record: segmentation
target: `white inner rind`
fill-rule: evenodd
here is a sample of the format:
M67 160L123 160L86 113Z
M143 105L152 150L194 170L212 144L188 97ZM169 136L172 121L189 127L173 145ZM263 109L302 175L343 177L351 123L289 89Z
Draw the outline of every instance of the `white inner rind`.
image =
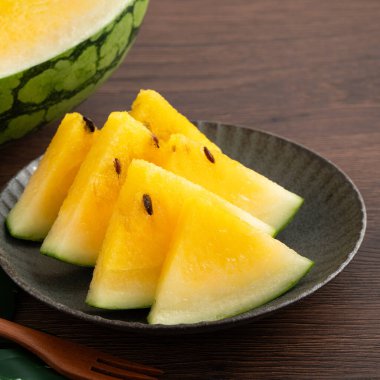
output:
M0 79L24 70L53 58L92 36L114 20L126 7L133 3L133 0L82 0L78 2L74 0L63 1L59 0L42 0L15 1L5 0L0 3Z

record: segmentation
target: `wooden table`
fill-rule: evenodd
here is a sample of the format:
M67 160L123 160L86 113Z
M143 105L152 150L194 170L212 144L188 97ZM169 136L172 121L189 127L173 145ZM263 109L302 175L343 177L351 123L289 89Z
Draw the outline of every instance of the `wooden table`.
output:
M122 66L100 90L77 109L102 124L110 111L128 108L139 88L153 88L163 93L189 117L235 123L276 133L306 145L336 163L352 178L362 192L368 208L368 229L363 245L353 262L336 279L312 296L261 321L229 330L193 336L155 337L122 333L86 323L58 312L24 294L20 294L16 318L18 322L125 357L161 366L166 372L166 379L380 379L380 270L380 201L380 2L376 0L191 0L152 0L149 13L136 44ZM0 148L0 186L29 161L42 153L55 129L55 124L18 141Z

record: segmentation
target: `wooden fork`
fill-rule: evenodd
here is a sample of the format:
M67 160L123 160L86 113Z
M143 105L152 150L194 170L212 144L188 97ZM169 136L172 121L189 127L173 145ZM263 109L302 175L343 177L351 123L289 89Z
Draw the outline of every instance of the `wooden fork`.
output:
M163 373L161 370L143 365L116 358L112 356L76 343L70 342L15 323L0 318L0 336L15 342L35 354L51 367L61 374L71 379L79 380L105 380L120 379L125 380L130 379L153 380Z

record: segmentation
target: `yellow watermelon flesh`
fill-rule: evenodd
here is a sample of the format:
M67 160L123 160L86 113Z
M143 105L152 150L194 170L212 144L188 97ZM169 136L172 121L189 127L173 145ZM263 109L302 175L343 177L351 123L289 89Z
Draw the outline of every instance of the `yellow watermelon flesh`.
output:
M278 232L289 222L302 204L304 199L285 189L262 175L234 160L209 145L198 142L179 134L173 134L160 151L159 164L166 169L186 178L191 181L200 185L220 196L273 227Z
M144 124L161 140L167 141L171 135L177 133L182 134L194 140L212 147L216 150L221 150L213 143L193 124L184 116L177 111L164 97L154 90L141 90L133 103L132 108L130 112L132 116Z
M228 211L218 207L203 198L196 198L189 201L184 208L176 229L172 243L161 273L154 304L148 317L148 321L153 324L167 324L192 323L218 320L241 313L267 303L290 289L306 274L313 264L309 259L301 256L277 240L247 224Z
M56 218L59 210L79 169L81 164L93 143L98 131L90 120L77 113L72 113L65 116L39 164L29 181L22 195L8 216L6 222L9 231L12 236L23 239L39 241L44 239L48 233Z
M125 112L113 112L109 117L106 123L100 132L97 140L86 157L70 190L60 210L57 218L41 248L42 253L70 263L86 266L94 266L120 189L125 179L128 166L133 158L145 155L147 151L157 149L153 140L151 132Z
M265 230L265 233L273 233L273 229L217 196L200 187L153 164L142 160L133 160L129 167L127 177L114 210L101 251L99 255L86 303L100 308L113 309L122 309L146 307L152 304L161 267L168 250L171 239L182 207L186 199L193 196L205 198L217 208L221 208L250 224L252 228Z

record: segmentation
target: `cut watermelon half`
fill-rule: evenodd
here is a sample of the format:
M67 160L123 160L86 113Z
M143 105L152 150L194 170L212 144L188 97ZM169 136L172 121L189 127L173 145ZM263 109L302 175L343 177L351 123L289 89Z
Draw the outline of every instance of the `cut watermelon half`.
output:
M36 127L57 118L85 99L101 82L105 80L120 63L133 42L143 19L149 0L68 0L63 3L55 0L7 0L0 3L0 143L22 136Z

